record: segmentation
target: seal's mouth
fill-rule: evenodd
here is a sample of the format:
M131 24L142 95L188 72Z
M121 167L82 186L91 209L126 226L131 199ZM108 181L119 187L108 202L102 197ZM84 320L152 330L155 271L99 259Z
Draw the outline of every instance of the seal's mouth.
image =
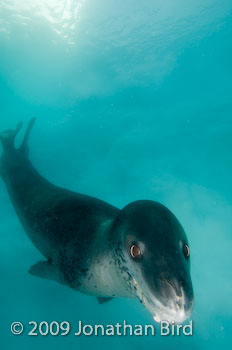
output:
M149 310L152 315L155 322L168 321L166 322L172 323L170 322L180 323L184 322L186 319L190 317L190 312L186 312L184 308L185 307L176 307L174 303L171 303L168 307L163 305L160 301L154 298L153 299L153 300L149 299L144 296L143 298L144 302L143 303L145 307Z
M190 317L192 311L193 303L191 305L187 310L185 304L185 297L183 292L181 297L173 294L172 298L167 302L165 304L155 296L148 291L144 291L141 287L137 280L133 279L134 283L136 287L137 292L137 296L140 301L145 307L152 315L155 322L167 321L168 322L182 323Z

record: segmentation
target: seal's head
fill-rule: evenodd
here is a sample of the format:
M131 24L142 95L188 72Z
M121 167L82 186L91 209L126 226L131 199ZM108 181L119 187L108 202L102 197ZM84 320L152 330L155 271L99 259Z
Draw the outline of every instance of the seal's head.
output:
M191 314L193 307L193 291L190 273L190 250L186 235L181 225L177 219L165 206L153 201L136 201L125 207L120 213L115 223L117 234L120 240L118 245L121 253L121 259L120 264L125 277L126 273L129 287L133 289L139 299L152 314L154 318L158 322L162 320L179 323L187 319Z

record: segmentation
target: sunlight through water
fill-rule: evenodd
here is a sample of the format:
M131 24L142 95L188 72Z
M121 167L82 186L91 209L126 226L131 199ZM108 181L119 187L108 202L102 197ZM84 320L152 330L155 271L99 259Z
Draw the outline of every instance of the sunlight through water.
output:
M75 30L80 18L80 10L85 1L85 0L74 1L70 0L36 0L32 1L28 0L14 0L10 1L6 0L1 3L0 8L0 32L5 32L10 33L12 25L22 26L23 27L38 23L42 21L44 24L49 26L53 32L60 36L67 42L71 44L75 44L74 35Z

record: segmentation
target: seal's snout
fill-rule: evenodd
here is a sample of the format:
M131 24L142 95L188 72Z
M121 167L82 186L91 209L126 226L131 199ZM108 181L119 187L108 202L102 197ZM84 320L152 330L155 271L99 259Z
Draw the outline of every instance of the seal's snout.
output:
M190 316L193 310L194 304L194 299L193 290L191 287L191 291L188 293L183 292L185 293L183 293L184 303L184 310L186 314L186 315Z
M181 283L176 279L168 279L158 278L154 280L154 285L156 292L158 289L161 298L163 299L163 303L166 304L167 304L169 300L173 300L171 299L178 297L176 298L181 299L183 295L183 292L182 283Z
M159 304L159 311L155 313L155 320L160 319L165 319L169 321L174 321L178 323L185 321L191 315L193 308L194 301L193 300L193 295L192 284L187 285L175 278L171 279L164 279L158 278L156 281L156 289L154 301L154 304Z
M180 283L175 279L171 280L167 280L168 289L169 287L172 293L173 292L174 292L176 296L181 298L183 294L183 290Z
M189 317L192 312L193 306L193 297L189 297L182 288L182 292L181 296L176 295L174 299L173 300L173 306L177 313L183 313L185 319Z
M183 308L187 310L192 307L193 301L193 293L192 284L190 280L189 283L183 283L185 282L176 278L168 279L159 279L158 277L157 281L156 288L159 292L159 294L163 304L167 307L171 302L177 310L178 309Z

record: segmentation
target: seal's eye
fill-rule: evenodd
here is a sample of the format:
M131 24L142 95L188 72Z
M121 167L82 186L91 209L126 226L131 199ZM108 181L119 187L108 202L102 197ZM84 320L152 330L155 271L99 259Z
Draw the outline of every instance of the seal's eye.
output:
M183 253L186 259L189 258L190 254L190 249L188 245L186 244L184 244L183 247Z
M130 249L130 253L133 258L137 259L141 258L141 251L139 247L135 244L133 244Z

